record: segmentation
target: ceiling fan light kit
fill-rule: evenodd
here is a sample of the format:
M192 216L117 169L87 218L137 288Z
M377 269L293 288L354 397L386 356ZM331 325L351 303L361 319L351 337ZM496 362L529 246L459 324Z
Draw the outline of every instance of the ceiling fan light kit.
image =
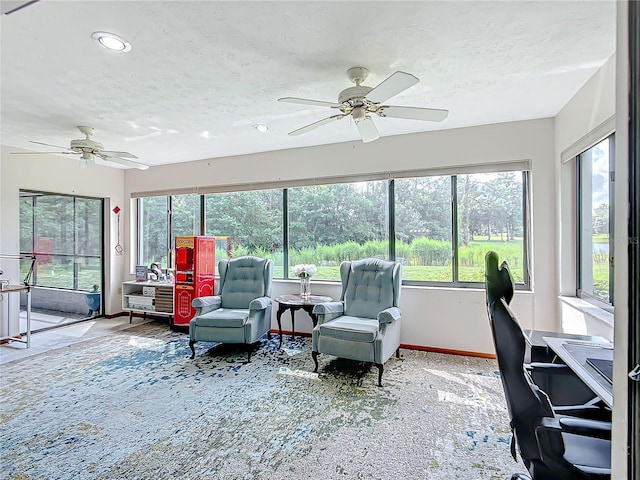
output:
M351 116L359 131L362 141L366 143L378 139L379 134L370 114L376 114L381 117L385 117L427 121L442 121L448 117L448 110L416 107L409 107L381 105L385 101L418 83L419 79L413 75L402 71L396 71L374 88L362 85L370 71L364 67L352 67L347 72L348 77L356 86L346 88L339 93L337 103L292 97L285 97L277 100L283 102L333 108L337 109L342 113L324 119L290 132L289 135L299 135L310 131L335 120L339 120L347 116Z

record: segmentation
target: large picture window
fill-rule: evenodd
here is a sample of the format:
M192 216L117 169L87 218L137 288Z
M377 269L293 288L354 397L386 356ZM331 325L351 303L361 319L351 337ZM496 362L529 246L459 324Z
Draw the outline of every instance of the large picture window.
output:
M293 188L288 190L289 262L291 266L298 264L315 264L317 268L316 279L340 280L339 265L343 261L369 257L388 259L389 255L388 228L388 184L384 181L362 182Z
M455 194L457 209L457 279L461 282L484 282L485 264L485 255L490 250L498 252L501 261L506 260L516 283L524 283L525 279L524 213L524 173L504 172L467 175L459 175L455 177Z
M142 198L138 200L138 222L145 228L139 228L138 244L139 242L138 263L147 266L154 262L158 263L164 268L170 265L169 253L170 249L169 229L169 197L165 196Z
M613 203L612 199L614 175L614 136L611 135L578 156L576 162L578 173L578 229L578 276L577 280L578 296L612 305L613 301Z
M195 233L215 236L225 240L217 245L216 259L250 254L273 259L275 264L274 277L293 278L292 267L297 264L315 264L317 268L316 280L340 281L339 266L342 261L370 257L395 260L403 263L403 279L406 284L446 286L478 286L484 283L484 255L492 249L509 263L519 289L529 287L527 252L527 171L432 176L351 182L276 189L218 193L203 195L150 197L139 200L139 219L140 259L144 265L157 260L164 266L171 263L170 247L179 221ZM196 231L203 215L205 222L201 233ZM178 201L186 207L177 209Z
M32 279L33 285L78 290L91 290L94 285L102 286L102 259L103 203L101 199L79 197L28 191L20 191L20 253L27 255L34 254L36 258ZM26 275L31 264L30 260L23 260L21 266L22 276Z
M527 284L525 237L525 184L526 172L503 172L463 175L425 177L395 180L395 205L396 259L404 264L403 278L408 282L451 283L461 285L484 282L485 256L489 250L496 251L502 259L508 262L516 284Z
M453 252L452 243L453 235L452 212L452 176L438 176L395 180L395 232L396 236L395 247L396 259L403 264L403 278L408 281L453 282Z
M186 195L163 196L140 198L138 204L138 212L141 223L149 226L139 232L139 251L138 258L142 265L149 265L156 262L163 268L169 268L173 266L175 236L193 236L201 234L201 196L196 194L184 194Z
M284 265L283 254L283 207L282 190L277 190L266 190L209 194L204 196L205 212L205 234L210 235L222 240L216 242L216 263L221 259L245 255L254 255L274 260L274 276L280 276Z

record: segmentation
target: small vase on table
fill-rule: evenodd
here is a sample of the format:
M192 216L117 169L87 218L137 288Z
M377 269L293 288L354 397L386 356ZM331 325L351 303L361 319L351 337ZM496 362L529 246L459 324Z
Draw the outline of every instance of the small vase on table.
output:
M301 296L304 300L308 300L311 294L310 282L310 278L308 277L300 277L300 294Z

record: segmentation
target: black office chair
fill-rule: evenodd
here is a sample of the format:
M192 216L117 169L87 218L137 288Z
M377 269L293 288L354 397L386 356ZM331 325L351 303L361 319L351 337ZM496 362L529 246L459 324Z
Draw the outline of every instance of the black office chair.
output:
M524 368L525 340L521 329L508 304L513 295L513 285L506 281L511 277L505 262L498 268L497 255L491 251L486 257L486 289L487 305L491 329L513 434L510 452L516 460L516 442L523 461L533 480L608 480L611 476L610 470L611 460L610 423L567 416L556 417L548 396L534 384ZM526 478L517 473L511 479Z
M570 415L606 421L611 421L611 409L589 389L579 377L565 363L532 362L524 366L532 382L545 392L549 398L556 414ZM500 268L497 252L488 252L485 259L486 263L487 302L498 300L490 295L503 296L508 306L512 300L514 289L514 281L508 266L505 261Z

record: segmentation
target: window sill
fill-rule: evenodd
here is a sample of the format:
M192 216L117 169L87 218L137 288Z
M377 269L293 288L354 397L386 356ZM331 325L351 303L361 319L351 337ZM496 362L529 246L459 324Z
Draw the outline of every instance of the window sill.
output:
M579 311L596 319L609 326L613 327L614 323L614 314L592 304L580 298L567 296L558 296L559 300L569 306Z

